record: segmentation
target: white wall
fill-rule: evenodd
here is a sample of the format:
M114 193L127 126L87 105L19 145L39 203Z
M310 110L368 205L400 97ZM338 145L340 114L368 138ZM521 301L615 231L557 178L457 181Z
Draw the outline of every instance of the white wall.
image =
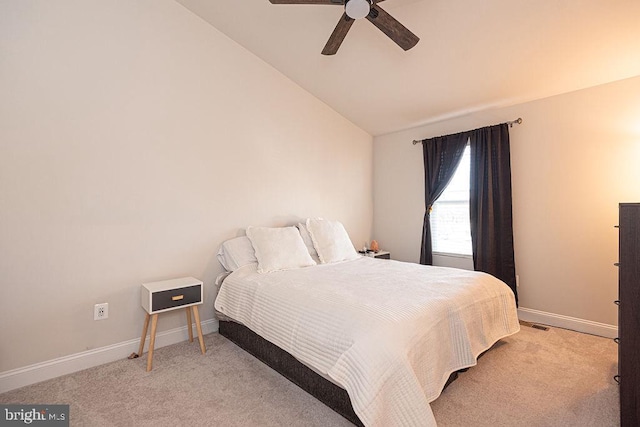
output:
M139 337L144 315L139 298L139 283L191 275L205 280L204 320L213 318L213 279L222 270L214 256L221 242L242 233L247 225L279 226L312 215L342 220L355 243L369 240L372 226L372 137L175 2L167 0L72 1L25 0L0 2L0 259L0 372ZM183 312L160 316L159 331L184 325ZM109 319L93 322L93 304L109 302Z
M374 225L372 238L378 239L382 248L391 251L393 258L413 262L419 262L421 230L424 211L424 184L421 145L412 145L411 141L500 123L522 117L523 123L510 129L511 143L515 253L517 273L520 277L520 307L610 325L617 325L617 309L611 302L617 298L617 271L613 264L617 259L617 210L619 202L640 201L640 76L626 80L510 107L480 112L418 128L374 138Z

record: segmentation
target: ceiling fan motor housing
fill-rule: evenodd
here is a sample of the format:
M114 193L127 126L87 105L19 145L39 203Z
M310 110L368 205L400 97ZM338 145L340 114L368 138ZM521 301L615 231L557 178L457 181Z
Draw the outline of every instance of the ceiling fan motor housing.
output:
M350 18L355 19L360 19L366 17L369 13L371 9L372 0L347 0L345 4L345 12Z

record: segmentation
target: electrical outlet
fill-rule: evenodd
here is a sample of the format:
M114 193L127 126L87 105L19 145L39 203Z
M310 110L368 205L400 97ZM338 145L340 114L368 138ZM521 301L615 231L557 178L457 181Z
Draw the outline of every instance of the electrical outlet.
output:
M103 320L108 318L108 303L102 303L100 304L95 304L94 309L94 320Z
M519 288L520 286L520 282L519 275L516 275L516 287Z

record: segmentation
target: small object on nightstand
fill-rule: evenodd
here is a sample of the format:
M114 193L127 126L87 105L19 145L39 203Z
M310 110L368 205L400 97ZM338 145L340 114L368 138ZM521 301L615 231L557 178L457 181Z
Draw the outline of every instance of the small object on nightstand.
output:
M372 240L371 242L370 249L375 252L378 252L379 250L379 246L377 241L376 240Z
M147 362L147 372L151 370L157 325L157 314L181 308L185 308L186 312L189 337L189 341L193 343L192 320L192 310L195 320L201 352L205 354L206 350L203 339L199 312L197 306L203 302L203 282L193 277L182 278L143 284L141 288L141 305L146 312L145 321L143 327L138 356L142 355L146 338L149 322L151 318L151 331Z

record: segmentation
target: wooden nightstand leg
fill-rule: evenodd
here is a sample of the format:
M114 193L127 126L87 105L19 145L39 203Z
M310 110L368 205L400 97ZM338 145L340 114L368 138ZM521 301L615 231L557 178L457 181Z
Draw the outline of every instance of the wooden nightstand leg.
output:
M157 324L158 314L153 314L151 318L151 332L149 349L148 350L147 367L146 371L149 372L152 368L152 362L154 349Z
M189 341L192 342L194 342L193 341L192 320L190 307L186 307L185 310L186 310L187 320L188 331L189 337Z
M196 328L198 333L199 342L202 354L205 354L206 350L203 338L198 307L194 304L193 309L196 324Z
M149 322L150 315L147 313L145 313L145 320L143 326L142 333L138 355L138 357L141 357L143 353Z

